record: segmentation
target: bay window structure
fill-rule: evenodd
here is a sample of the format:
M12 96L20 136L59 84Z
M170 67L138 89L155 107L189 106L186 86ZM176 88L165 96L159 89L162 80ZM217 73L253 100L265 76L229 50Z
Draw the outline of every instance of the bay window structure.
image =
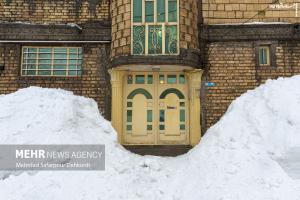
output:
M24 46L22 49L22 53L21 74L23 76L80 76L82 73L82 47L36 47Z
M131 50L133 55L175 55L179 54L179 24L178 26L179 16L178 12L179 8L179 0L132 0L132 41Z

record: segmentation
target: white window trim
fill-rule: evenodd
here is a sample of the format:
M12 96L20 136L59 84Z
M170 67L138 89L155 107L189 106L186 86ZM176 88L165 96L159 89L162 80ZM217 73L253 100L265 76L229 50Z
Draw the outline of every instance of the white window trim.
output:
M260 46L259 47L258 56L258 60L259 66L270 66L271 64L271 57L270 50L270 46L264 45ZM260 61L260 51L261 49L265 49L266 51L266 55L267 63L265 64L261 64Z
M169 0L165 0L165 11L166 9L165 18L165 22L157 22L157 5L156 0L142 0L142 22L133 22L133 1L135 0L131 0L131 55L138 56L149 56L170 55L179 55L180 53L180 40L179 42L180 36L179 38L180 30L180 9L179 11L180 5L180 0L177 0L177 22L168 22L168 4ZM154 25L162 26L162 54L148 54L148 27ZM166 54L165 51L165 26L169 26L167 25L177 25L177 50L178 50L176 54ZM133 51L133 26L145 26L145 54L134 54ZM147 1L153 1L154 3L154 22L145 22L145 2Z

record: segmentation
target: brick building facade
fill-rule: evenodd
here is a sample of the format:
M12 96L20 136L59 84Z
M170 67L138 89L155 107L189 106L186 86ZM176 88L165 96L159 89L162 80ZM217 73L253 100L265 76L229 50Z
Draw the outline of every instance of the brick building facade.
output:
M232 101L246 91L254 88L270 78L300 74L300 30L298 14L299 2L291 0L281 1L264 0L260 1L224 0L203 1L185 0L80 0L76 1L62 0L56 1L0 0L0 94L6 94L28 86L36 86L65 89L96 100L100 110L107 119L111 119L115 128L119 133L119 142L128 145L194 145L199 142L201 129L202 134L222 116Z

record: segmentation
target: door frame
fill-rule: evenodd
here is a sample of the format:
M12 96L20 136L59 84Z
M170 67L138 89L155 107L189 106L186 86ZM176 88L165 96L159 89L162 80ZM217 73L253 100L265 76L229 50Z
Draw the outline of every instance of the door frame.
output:
M197 145L200 141L201 137L201 122L200 118L201 112L200 91L201 87L201 81L203 70L199 69L186 69L182 68L188 80L188 88L189 114L189 139L188 143L193 146ZM124 82L126 78L129 71L129 67L125 66L124 68L120 67L111 69L110 68L109 73L111 77L112 99L112 124L117 132L118 138L118 142L125 145L123 135L125 134L124 127L124 108L123 110L125 96L124 95ZM175 66L176 69L180 68L180 66ZM173 66L167 66L171 68ZM136 69L131 71L137 71ZM148 70L149 73L152 70ZM150 145L156 145L155 143ZM152 69L153 65L150 69ZM163 71L160 72L163 73ZM127 145L131 144L126 144Z

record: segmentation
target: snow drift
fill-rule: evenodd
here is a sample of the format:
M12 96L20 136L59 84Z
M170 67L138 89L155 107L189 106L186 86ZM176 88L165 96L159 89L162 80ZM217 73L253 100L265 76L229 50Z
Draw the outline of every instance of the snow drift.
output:
M52 89L45 89L33 87L20 90L12 94L0 96L0 144L84 144L97 143L106 145L106 170L97 172L50 172L20 173L11 175L0 181L0 199L33 200L59 200L72 199L76 200L125 199L133 200L137 199L188 200L196 199L215 200L287 200L295 200L300 199L300 184L296 178L299 169L292 163L300 162L294 155L300 153L300 89L300 75L286 79L270 80L264 85L243 95L233 102L222 119L206 133L200 144L187 154L176 158L164 158L134 155L123 149L116 141L116 134L110 124L99 114L96 103L91 99L75 96L70 92Z

